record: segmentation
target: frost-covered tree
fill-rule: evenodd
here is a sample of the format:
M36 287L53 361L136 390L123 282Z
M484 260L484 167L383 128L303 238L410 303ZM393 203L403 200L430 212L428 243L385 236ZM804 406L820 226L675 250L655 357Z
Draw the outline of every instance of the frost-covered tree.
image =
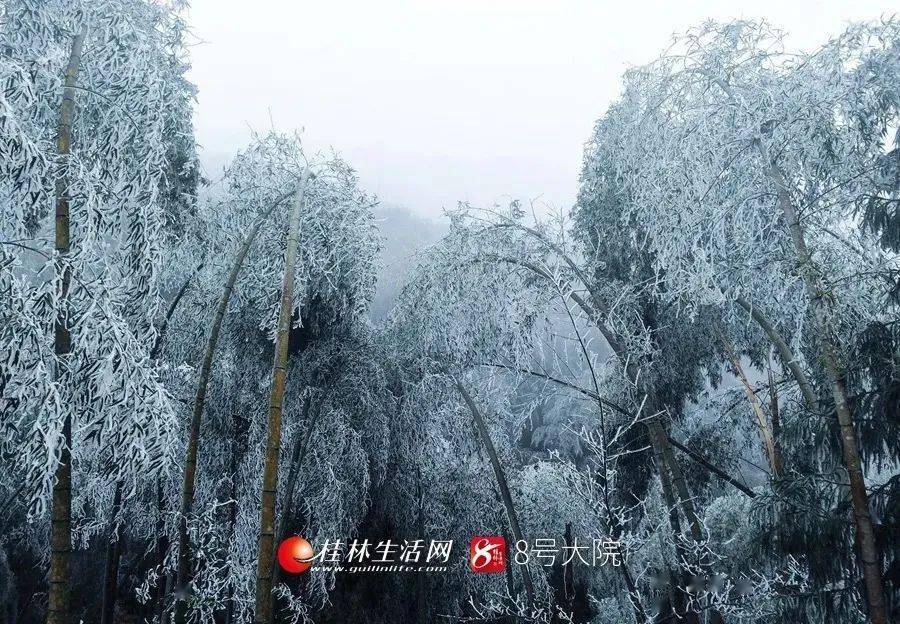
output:
M420 622L649 623L884 622L899 617L900 523L900 345L897 199L900 192L900 29L895 21L857 25L809 54L785 50L780 33L759 22L708 23L677 38L658 60L626 72L622 94L601 117L587 145L577 201L569 214L523 204L450 210L446 236L416 256L394 309L380 327L369 324L380 238L369 198L349 165L333 153L307 154L297 134L257 134L214 182L200 178L191 123L194 89L188 82L183 0L0 0L0 570L0 621L112 622ZM512 553L540 539L618 543L621 566L594 566L530 559L497 575L471 574L465 557L451 558L446 571L368 576L317 569L298 576L281 574L274 560L274 544L295 533L317 544L338 539L453 540L456 554L473 535L504 535Z
M827 566L829 588L857 569L863 574L861 592L871 622L886 622L888 606L884 596L878 530L863 473L877 471L880 461L896 465L895 420L885 413L869 412L880 424L869 426L865 405L853 396L875 390L877 375L869 374L853 354L869 330L892 325L884 297L892 290L897 261L870 232L872 203L890 201L889 167L900 102L900 49L896 22L855 26L810 54L785 51L779 32L757 23L708 24L678 39L661 59L627 73L623 95L598 124L588 152L584 185L594 194L620 206L619 224L636 224L640 244L648 250L661 299L692 317L707 305L721 308L725 323L736 327L752 319L777 351L800 396L796 410L825 419L818 431L839 443L817 446L819 472L841 467L835 476L849 494L856 537L843 540L844 549L858 549L857 563ZM817 435L807 423L806 435Z
M490 266L474 261L469 251L471 243L464 228L455 227L443 243L424 257L411 278L391 319L391 344L401 365L402 397L419 396L421 384L433 385L451 403L441 410L451 409L458 427L465 431L484 448L506 518L504 531L515 541L524 540L518 509L510 491L508 472L515 464L501 458L502 452L494 441L477 392L466 377L473 370L503 358L505 353L517 361L531 343L533 325L540 322L540 314L532 314L530 310L545 295L532 288L516 273L492 271ZM427 424L414 421L408 424L412 431L422 431L421 436L407 436L406 461L411 461L410 457L423 457L415 444L427 445L432 433L422 430ZM539 595L530 567L523 567L522 586L525 593L524 607L529 610L534 608ZM405 413L428 415L406 402ZM425 471L423 478L436 479ZM407 492L420 484L407 485Z
M209 200L200 209L199 224L189 225L183 252L185 272L192 272L202 245L205 262L171 322L179 327L170 331L162 353L174 387L193 394L186 428L188 432L176 540L178 556L169 558L151 580L154 586L164 582L160 574L177 561L174 608L176 619L201 617L228 593L233 616L243 618L253 606L247 602L245 569L226 571L216 550L246 538L245 531L259 532L259 520L243 525L242 517L253 512L243 505L258 505L252 496L227 513L235 513L218 542L206 543L202 527L211 520L206 509L228 508L221 485L205 480L223 472L219 454L207 449L219 445L207 432L205 411L222 409L207 402L226 400L249 426L247 449L234 465L260 466L259 444L264 428L263 372L271 367L271 352L281 295L278 276L283 269L288 214L297 190L303 186L305 197L299 213L294 292L287 312L290 319L288 381L284 401L284 428L287 434L302 426L296 421L312 392L310 380L328 363L311 360L302 365L293 361L320 342L347 340L360 332L374 289L374 258L378 248L377 230L371 212L372 202L358 187L354 171L333 155L306 157L297 136L272 133L256 138L249 148L237 156L222 180L212 186ZM237 366L237 357L253 381L240 398L223 396L226 372ZM231 485L234 494L258 491L261 466ZM228 436L230 417L211 425ZM300 469L282 456L280 473ZM211 320L196 319L197 309L210 310ZM205 346L196 341L197 334L209 336ZM339 455L325 459L339 465L344 458ZM192 391L184 387L185 381L195 387ZM313 405L312 415L323 408Z
M2 373L4 453L14 489L18 481L31 520L51 513L49 621L67 621L70 616L69 560L74 540L85 541L105 524L105 514L87 511L109 509L110 483L120 482L125 497L132 497L142 486L141 476L165 471L173 459L170 450L176 424L170 400L147 356L156 334L154 322L160 306L159 273L167 213L175 211L192 189L185 183L179 196L168 195L175 184L172 141L193 142L166 105L188 90L183 77L180 6L136 1L112 2L4 2L0 64L4 88L0 110L2 132L0 206L3 353L7 355Z
M393 318L397 349L407 361L404 370L452 378L473 369L482 375L500 375L514 380L540 381L545 385L536 394L545 397L561 387L590 400L588 425L600 438L600 466L596 480L607 495L593 501L601 506L603 525L593 527L599 535L624 537L620 503L609 490L618 461L628 462L639 448L626 453L627 445L635 443L642 406L636 403L632 412L616 405L619 413L603 415L609 411L609 395L621 394L623 403L637 396L634 386L621 383L622 370L632 358L641 359L641 337L616 328L631 341L628 352L586 297L615 310L595 292L585 294L583 283L591 287L579 262L583 261L576 243L567 237L563 222L526 224L523 212L514 204L508 212L464 209L452 215L451 233L435 249L430 250L414 274ZM622 606L643 621L647 620L633 575L623 566L621 580L629 597ZM477 426L481 410L465 386L457 389ZM615 343L621 362L608 366L602 354L609 354L609 342ZM643 494L646 481L631 475L631 496ZM495 470L496 480L503 499L503 470ZM561 332L568 332L565 339L557 339ZM628 311L630 299L621 305ZM530 501L534 491L524 497Z

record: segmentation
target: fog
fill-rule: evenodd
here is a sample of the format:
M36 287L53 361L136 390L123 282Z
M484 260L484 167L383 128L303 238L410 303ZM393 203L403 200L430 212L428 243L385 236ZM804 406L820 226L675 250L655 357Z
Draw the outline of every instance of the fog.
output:
M359 170L363 185L386 201L432 217L461 199L484 205L516 197L539 200L557 208L569 208L576 192L583 145L594 123L617 92L620 75L628 66L649 61L665 47L672 33L691 27L706 18L765 17L790 34L790 44L810 48L852 20L877 18L897 6L884 1L604 2L513 0L419 0L415 2L294 2L270 0L194 0L190 17L197 43L192 49L192 77L199 89L196 125L207 175L215 178L234 151L247 143L251 130L303 128L309 149L335 148Z

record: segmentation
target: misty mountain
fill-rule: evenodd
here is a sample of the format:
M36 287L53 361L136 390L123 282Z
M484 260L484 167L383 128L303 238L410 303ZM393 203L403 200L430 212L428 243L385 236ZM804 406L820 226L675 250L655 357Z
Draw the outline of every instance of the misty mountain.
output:
M393 305L397 295L402 287L409 268L415 261L415 256L418 251L437 241L447 228L441 223L412 213L409 208L391 203L381 203L374 210L380 229L383 247L380 254L376 294L370 310L370 315L373 321L377 322L385 318Z

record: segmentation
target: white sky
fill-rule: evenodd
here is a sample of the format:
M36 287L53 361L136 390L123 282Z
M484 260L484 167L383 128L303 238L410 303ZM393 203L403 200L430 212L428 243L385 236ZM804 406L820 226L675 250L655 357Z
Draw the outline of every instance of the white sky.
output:
M556 207L569 208L575 197L583 147L595 121L618 92L620 76L627 67L649 61L668 44L671 33L689 28L708 18L763 17L790 33L789 45L810 49L854 20L873 19L900 11L896 0L659 1L479 0L354 1L194 0L190 18L194 34L204 42L192 48L192 79L199 88L196 127L208 176L216 178L233 153L247 144L251 127L258 130L303 128L308 150L335 147L359 172L363 186L386 202L406 205L418 213L432 216L464 199L480 205L506 201L510 196L542 200Z

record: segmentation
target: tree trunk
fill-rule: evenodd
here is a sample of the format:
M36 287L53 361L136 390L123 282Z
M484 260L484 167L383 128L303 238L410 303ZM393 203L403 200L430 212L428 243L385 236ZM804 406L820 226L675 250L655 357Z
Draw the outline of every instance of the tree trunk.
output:
M485 422L473 398L459 380L454 377L457 388L472 414L478 436L485 447L495 476L502 500L510 525L515 542L524 541L518 518L504 472L498 457ZM529 607L533 607L535 603L534 588L530 571L527 565L521 567L523 575L523 580Z
M164 518L165 508L165 500L162 479L157 478L157 512L156 545L156 552L157 566L161 573L164 569L166 556L169 546L169 540L165 530L165 522ZM159 584L156 591L156 598L155 611L157 623L163 624L163 614L165 610L165 603L169 588L167 586L172 575L168 574L158 580Z
M646 397L652 394L645 389L637 367L631 359L627 357L624 346L600 318L599 314L604 308L601 299L591 286L587 278L574 261L561 249L534 230L513 223L508 225L525 231L542 242L550 249L557 253L583 283L591 299L590 303L572 289L565 289L568 296L578 305L604 338L625 369L626 375ZM680 468L671 451L667 434L655 415L647 424L656 456L664 492L670 511L670 519L673 523L673 530L679 524L675 499L671 491L673 482L678 490L681 506L691 525L692 536L698 540L702 538L699 523ZM499 260L519 265L552 282L562 290L557 281L550 273L541 267L527 261L518 259L499 258ZM712 611L711 616L714 623L723 622L723 617L716 611ZM666 466L672 471L672 479L670 483ZM675 530L676 536L680 534L680 530Z
M278 466L281 442L281 419L284 400L289 337L292 317L293 286L302 207L309 171L304 171L289 224L280 309L278 320L270 399L262 493L258 558L256 604L253 621L258 624L268 624L272 605L272 574L274 563L275 512L277 489Z
M238 508L237 495L238 467L239 463L238 440L238 418L233 413L232 420L231 449L230 448L229 469L230 480L229 495L231 500L228 511L228 528L229 540L233 543L235 535L235 531ZM225 624L232 624L234 615L234 589L233 574L230 574L226 601Z
M776 463L780 470L783 470L783 452L780 440L781 427L780 424L780 409L778 391L774 378L771 364L772 360L771 348L767 368L767 373L769 388L770 401L771 423L772 432Z
M721 469L711 463L706 459L695 451L679 442L671 436L667 436L668 442L673 446L681 451L697 463L706 468L706 469L729 483L746 495L751 498L755 498L756 494L746 486L729 475Z
M191 283L193 279L203 267L205 263L201 262L195 269L191 275L187 277L171 302L164 317L149 355L150 359L155 359L159 354L166 331L170 320Z
M726 355L740 380L757 422L758 427L763 443L764 450L771 473L772 478L779 478L781 470L776 451L774 437L765 414L762 409L760 402L745 373L738 357L732 345L725 335L719 332L719 337L725 347Z
M572 614L574 606L575 589L574 584L574 557L567 563L564 562L563 569L563 586L564 608L567 613ZM565 523L564 542L567 549L571 549L573 544L572 531L572 526L570 522Z
M420 561L419 565L420 569L416 575L416 604L417 624L429 624L428 619L427 590L427 573L422 569L425 563ZM426 533L424 517L424 489L422 486L421 469L417 467L416 495L417 499L417 530L418 534L414 538L426 540Z
M807 377L787 343L778 332L772 323L757 306L753 306L742 297L736 297L736 303L746 310L765 332L774 346L778 350L781 360L788 368L797 382L804 399L810 409L816 409L816 399Z
M182 496L178 530L178 553L177 572L175 618L177 624L183 624L185 620L190 578L190 547L188 542L187 521L193 507L200 427L213 360L222 324L236 281L244 260L263 223L271 214L277 206L290 196L290 192L279 196L266 211L257 219L244 238L235 256L213 319L200 372L188 437L184 470Z
M812 310L821 347L821 359L830 382L841 436L843 461L849 478L854 521L856 529L860 563L862 567L868 605L868 617L873 624L886 624L888 620L883 588L880 552L876 541L854 423L847 398L842 365L838 356L838 340L831 319L834 313L830 302L831 294L823 287L821 275L806 244L803 231L783 173L771 163L768 172L777 190L778 203L786 222L797 257L799 273L803 279Z
M106 563L101 613L101 624L113 624L117 595L119 566L122 549L121 538L118 534L118 517L121 510L122 494L122 480L116 480L111 517L107 536Z
M680 519L678 513L678 507L665 457L658 437L651 434L651 445L660 478L661 489L668 513L669 522L673 535L673 539L678 561L678 572L674 575L670 570L668 574L670 582L676 576L676 587L668 592L672 597L672 607L678 621L685 619L691 624L695 624L697 620L696 615L688 612L685 603L685 589L688 585L687 574L682 570L681 562L686 560L686 554L681 540L682 532Z
M55 265L56 274L60 279L54 337L54 350L57 360L54 376L58 382L62 376L60 369L71 350L71 338L69 329L68 298L72 270L67 261L71 247L70 234L70 216L67 172L70 149L78 71L81 59L85 34L79 33L74 37L65 73L65 81L58 128L57 147L61 163L61 173L55 185L56 206L55 215L55 247L57 254ZM70 413L65 413L59 461L56 468L52 496L51 519L51 548L47 624L68 624L70 619L70 578L69 561L72 548L71 523L71 463L72 423Z
M293 512L292 501L298 475L323 404L320 402L315 411L310 412L312 397L308 396L304 403L302 421L305 427L298 427L297 434L293 447L285 489L280 507L281 512L278 517L276 533L276 544L286 538L287 528L293 522ZM280 578L280 568L273 564L272 573L272 587L276 586ZM275 607L270 610L269 623L274 622Z

